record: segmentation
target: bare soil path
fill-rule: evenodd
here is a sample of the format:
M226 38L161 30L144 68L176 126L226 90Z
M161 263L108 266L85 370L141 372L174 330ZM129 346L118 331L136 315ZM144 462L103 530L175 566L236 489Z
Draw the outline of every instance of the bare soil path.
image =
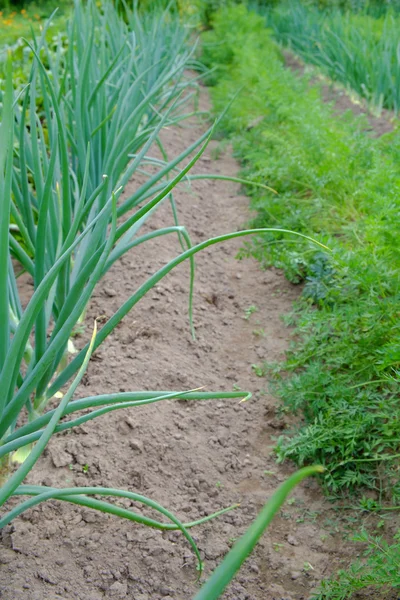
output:
M254 393L251 402L226 401L194 402L170 401L121 413L117 411L54 439L30 478L31 482L62 486L81 485L100 485L124 488L150 496L188 522L238 501L240 508L193 531L204 558L207 575L220 561L232 543L243 532L275 488L292 471L291 465L276 465L271 449L285 422L275 412L276 401L265 390L265 379L258 378L250 365L280 358L287 347L290 334L280 320L300 291L273 270L262 272L255 260L238 261L235 257L241 242L231 242L198 254L194 313L197 341L191 339L187 314L189 265L181 265L142 301L92 359L80 395L144 389L188 389L206 385L206 389L230 390L234 385ZM159 532L61 503L49 502L30 511L2 532L0 551L0 597L4 600L91 600L128 598L134 600L189 600L197 589L194 557L180 534ZM326 523L329 507L315 481L308 481L295 492L293 502L278 516L253 556L223 597L227 600L299 600L309 598L312 587L338 563L335 547L342 539L329 534ZM190 187L181 184L176 196L181 223L188 226L194 242L243 227L249 218L247 197L240 195L236 184L219 181L198 181ZM169 236L139 247L117 264L96 291L88 315L88 328L80 343L89 335L91 319L104 315L108 318L146 277L180 250L176 237ZM171 157L199 137L206 125L196 120L164 133L164 142ZM236 175L239 166L227 152L216 161L210 159L213 143L195 171ZM172 222L171 209L166 203L149 224L157 228ZM202 110L209 106L205 90L200 99ZM258 310L246 319L246 309L255 305Z

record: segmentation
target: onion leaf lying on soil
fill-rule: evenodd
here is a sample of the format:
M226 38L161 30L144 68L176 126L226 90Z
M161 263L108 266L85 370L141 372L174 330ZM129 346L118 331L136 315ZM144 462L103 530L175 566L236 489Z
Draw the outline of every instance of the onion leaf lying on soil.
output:
M324 469L319 466L306 467L298 471L288 478L277 490L265 505L262 510L243 536L239 539L193 600L215 600L220 597L227 585L233 578L243 563L253 550L262 535L284 503L287 497L295 487L305 478L313 474L322 473Z

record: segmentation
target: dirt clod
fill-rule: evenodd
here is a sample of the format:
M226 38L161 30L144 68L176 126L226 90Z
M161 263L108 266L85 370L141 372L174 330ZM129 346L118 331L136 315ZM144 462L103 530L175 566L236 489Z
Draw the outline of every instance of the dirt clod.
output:
M298 546L299 544L298 540L292 535L288 535L287 538L288 543L293 546Z

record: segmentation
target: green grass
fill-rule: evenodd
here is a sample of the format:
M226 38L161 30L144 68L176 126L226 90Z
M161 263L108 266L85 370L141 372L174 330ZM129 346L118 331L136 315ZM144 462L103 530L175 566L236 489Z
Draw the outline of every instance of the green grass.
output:
M295 239L291 245L270 236L261 237L256 244L247 245L243 252L254 254L265 268L272 264L283 269L291 282L303 284L301 298L287 321L297 329L285 363L269 367L274 389L287 409L303 416L305 421L279 438L276 449L280 461L289 458L301 465L317 461L328 467L323 479L330 492L338 494L364 485L374 490L378 499L400 502L398 470L400 447L400 412L397 371L400 367L399 279L400 255L398 248L400 203L399 140L395 133L376 141L363 132L366 123L349 115L334 117L330 107L322 103L319 90L284 69L281 53L264 28L264 20L242 7L216 13L213 31L203 34L203 58L208 65L220 65L210 78L215 108L217 112L243 87L224 122L226 131L232 136L236 156L242 161L244 176L276 188L280 195L268 195L254 189L252 193L252 206L258 213L254 225L283 227L312 235L330 247L331 252L322 252L309 243Z
M355 14L326 6L324 11L315 6L308 6L306 2L297 2L290 0L272 8L258 7L259 12L266 15L266 23L272 30L276 39L299 55L305 61L317 66L332 79L340 82L367 100L373 109L379 112L383 107L399 111L400 107L400 76L398 46L398 33L400 22L400 16L392 10L377 17L362 11Z

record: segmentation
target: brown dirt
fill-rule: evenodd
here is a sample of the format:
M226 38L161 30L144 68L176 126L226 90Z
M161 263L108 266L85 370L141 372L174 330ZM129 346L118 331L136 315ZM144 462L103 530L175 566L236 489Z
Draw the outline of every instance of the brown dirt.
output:
M241 508L197 529L193 534L205 559L206 576L221 560L234 540L245 530L265 501L294 468L276 464L271 449L286 421L276 413L276 401L265 391L266 381L255 376L251 364L280 359L287 347L290 334L279 318L289 310L299 291L274 270L261 272L255 260L235 260L241 242L233 242L210 249L198 256L194 311L197 341L191 340L187 316L188 265L182 265L145 297L92 359L80 396L139 389L189 389L204 385L210 390L230 390L234 385L254 393L251 401L240 404L237 400L201 402L170 401L130 411L110 414L53 440L29 479L31 483L60 486L97 485L120 487L148 495L188 522L238 501ZM197 588L194 556L179 533L161 533L132 523L53 501L30 510L2 532L0 597L4 600L91 600L128 598L136 600L188 600ZM329 523L331 510L316 481L310 480L300 486L224 596L226 600L297 600L309 598L312 587L345 559L353 558L354 547L343 550L342 538ZM189 224L194 241L240 228L248 219L248 202L234 183L203 181L181 186L175 195L182 223ZM117 263L95 292L88 316L88 331L93 317L110 316L146 277L180 250L176 238L165 237L137 248ZM204 132L204 124L192 120L191 125L167 131L163 137L170 156L175 155ZM197 172L236 174L238 166L228 153L213 163L209 157L213 144L197 166ZM167 203L151 220L152 229L173 222ZM245 320L246 309L254 304L258 310ZM201 108L208 108L206 93L202 92ZM264 329L263 336L254 335L254 330Z
M302 76L309 70L313 75L309 83L318 83L321 89L321 94L323 101L333 104L334 110L338 115L343 114L350 110L355 116L363 115L367 120L368 126L366 130L373 137L379 137L389 132L393 131L396 118L393 112L385 109L377 116L371 113L364 99L360 98L356 101L353 99L342 85L332 82L326 77L320 74L317 68L311 65L307 65L297 56L290 51L284 50L283 53L286 67Z

